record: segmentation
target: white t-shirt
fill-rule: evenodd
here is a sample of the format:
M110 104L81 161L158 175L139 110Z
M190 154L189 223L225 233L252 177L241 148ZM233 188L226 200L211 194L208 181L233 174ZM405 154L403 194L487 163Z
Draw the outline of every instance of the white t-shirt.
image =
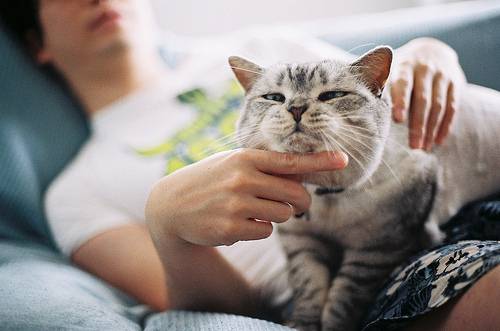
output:
M45 197L45 207L49 224L56 242L61 251L68 256L89 239L101 233L127 224L144 222L144 207L151 187L163 176L213 153L230 147L220 145L220 137L233 132L243 91L235 81L227 62L228 55L240 55L264 66L283 61L309 61L332 57L349 57L346 53L312 37L300 35L297 31L265 31L254 29L206 40L191 42L182 51L177 64L162 81L126 97L99 111L90 118L91 135L77 155L50 186ZM286 289L285 256L275 233L270 238L257 241L240 242L228 247L218 247L221 253L253 284L274 295L276 302L284 301L291 294Z

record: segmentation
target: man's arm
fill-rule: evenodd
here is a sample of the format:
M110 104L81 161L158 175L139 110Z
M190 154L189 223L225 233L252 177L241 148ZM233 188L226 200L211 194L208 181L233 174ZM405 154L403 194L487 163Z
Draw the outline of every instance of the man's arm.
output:
M167 292L163 268L152 242L147 228L143 225L132 224L107 231L89 240L73 253L72 258L73 262L82 268L99 277L137 299L139 301L146 304L159 311L168 310Z
M306 211L310 205L310 195L301 183L303 174L309 174L316 171L330 171L344 168L347 164L347 156L340 152L325 152L310 154L281 153L252 149L239 149L218 153L182 168L159 180L152 188L145 209L146 222L164 267L168 289L170 307L174 309L213 310L249 315L258 315L260 306L257 290L251 287L241 274L227 262L215 247L223 245L231 245L239 241L259 240L269 237L274 229L272 223L285 223L293 214ZM294 180L279 176L293 176Z
M411 148L423 148L429 152L435 144L442 144L449 133L454 113L459 106L459 96L466 83L466 79L459 62L457 53L449 46L435 38L416 38L396 50L391 77L390 91L393 105L393 117L396 122L402 122L408 119L409 131L409 144Z
M160 239L156 238L157 249L165 267L170 269L166 271L166 284L173 284L177 286L169 288L169 297L172 309L178 309L204 311L216 311L251 316L258 316L260 307L257 291L245 279L219 252L215 247L200 246L185 242L171 236Z
M253 315L257 310L256 305L252 305L254 295L249 284L213 247L194 247L188 250L184 249L162 250L170 260L170 265L178 266L182 278L174 281L185 286L178 286L183 289L203 289L206 293L184 293L179 297L188 298L189 302L178 302L175 307L171 306L168 299L169 295L176 295L176 289L167 290L167 283L162 264L145 225L132 224L107 231L89 240L72 255L72 260L79 266L146 304L159 311L163 311L172 308L180 308L196 310L211 310ZM198 298L210 298L210 302L200 302ZM224 304L217 304L217 298L224 298Z

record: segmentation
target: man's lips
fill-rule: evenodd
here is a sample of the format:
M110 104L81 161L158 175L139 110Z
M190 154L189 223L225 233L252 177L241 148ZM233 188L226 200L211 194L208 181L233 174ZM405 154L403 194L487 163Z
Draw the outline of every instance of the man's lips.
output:
M119 19L121 16L119 13L113 10L106 10L90 23L88 27L92 31L97 29L103 25L109 22L111 22Z

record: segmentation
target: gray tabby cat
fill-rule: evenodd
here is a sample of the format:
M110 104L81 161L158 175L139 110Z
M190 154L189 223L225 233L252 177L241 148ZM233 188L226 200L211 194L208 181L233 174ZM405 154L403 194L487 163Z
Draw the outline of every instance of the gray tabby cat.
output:
M383 46L375 48L351 63L337 60L298 64L278 64L265 69L240 57L230 57L229 62L246 93L245 103L236 128L244 147L296 153L342 150L349 156L349 165L342 171L320 173L306 176L305 185L312 197L312 203L308 212L278 226L280 238L288 257L289 278L294 294L294 308L287 324L300 330L357 330L381 286L393 269L413 254L440 241L442 237L437 226L447 220L464 203L489 194L500 188L500 134L500 94L494 91L469 85L462 98L462 107L455 117L453 130L443 146L436 149L432 154L406 148L408 134L406 125L391 124L391 112L389 102L382 94L392 63L392 49Z

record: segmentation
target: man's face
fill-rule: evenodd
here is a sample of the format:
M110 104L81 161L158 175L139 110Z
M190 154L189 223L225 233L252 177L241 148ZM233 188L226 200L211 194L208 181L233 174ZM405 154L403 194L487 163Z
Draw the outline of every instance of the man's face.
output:
M135 44L151 40L152 31L152 18L149 0L39 0L39 14L43 32L43 45L38 55L38 60L43 63L64 61L64 57L71 57L73 61L82 58L88 59L101 54L131 47Z

